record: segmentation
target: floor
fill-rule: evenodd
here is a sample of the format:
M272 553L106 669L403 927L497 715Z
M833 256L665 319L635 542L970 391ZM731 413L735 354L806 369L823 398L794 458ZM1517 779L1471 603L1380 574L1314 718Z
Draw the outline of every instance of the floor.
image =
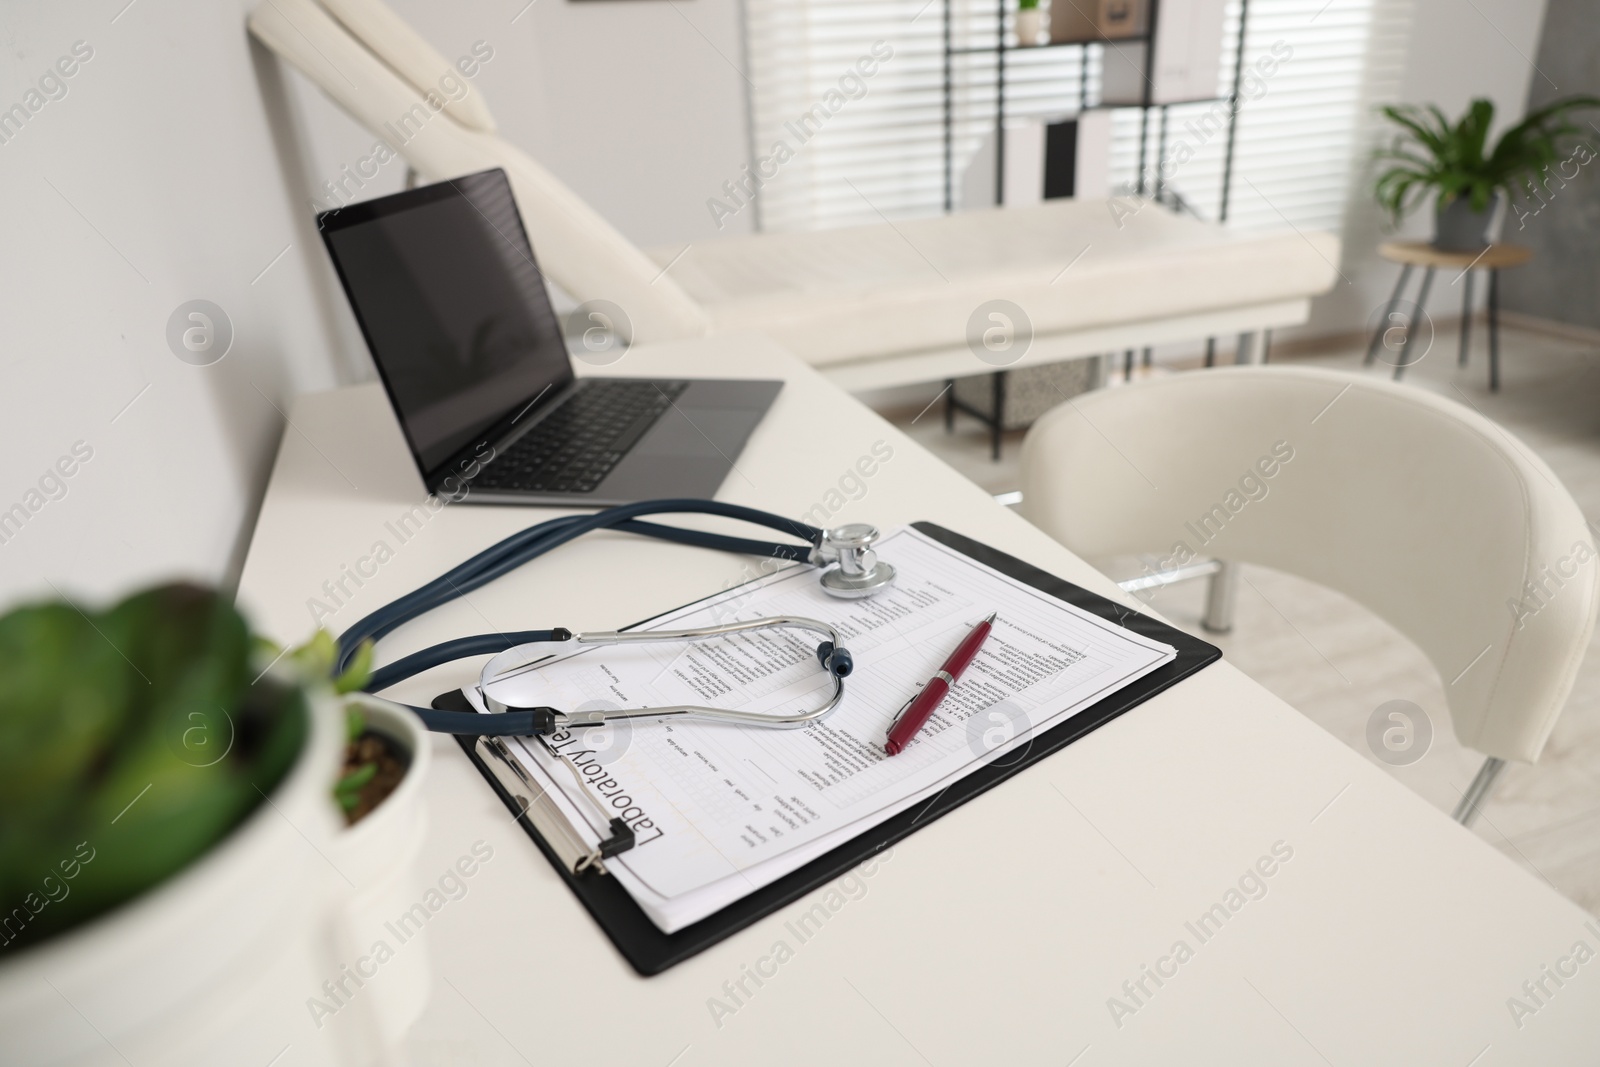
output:
M1482 760L1458 744L1450 730L1440 677L1419 650L1386 623L1336 592L1280 572L1246 567L1232 633L1210 636L1234 664L1443 811L1453 809ZM1590 517L1600 517L1600 345L1511 327L1502 328L1502 389L1489 394L1482 322L1473 329L1477 352L1469 368L1456 367L1456 328L1442 324L1427 356L1407 372L1407 382L1460 400L1463 393L1487 416L1505 426L1547 461ZM1591 913L1600 914L1600 657L1592 646L1569 702L1538 765L1508 765L1473 829L1481 836ZM987 434L973 419L959 418L955 434L944 433L942 403L923 409L940 388L933 384L920 394L877 399L882 414L994 495L1016 491L1021 432L1007 434L1001 462L990 461ZM1368 722L1383 703L1409 700L1431 723L1432 742L1421 758L1400 767L1381 762L1367 742ZM1159 590L1151 605L1181 627L1198 630L1205 590L1203 579ZM1315 355L1294 357L1295 364L1361 370L1362 345L1353 343ZM1094 560L1113 577L1129 577L1141 569L1135 560ZM1156 374L1185 370L1181 361L1157 366ZM1365 373L1386 373L1381 365Z

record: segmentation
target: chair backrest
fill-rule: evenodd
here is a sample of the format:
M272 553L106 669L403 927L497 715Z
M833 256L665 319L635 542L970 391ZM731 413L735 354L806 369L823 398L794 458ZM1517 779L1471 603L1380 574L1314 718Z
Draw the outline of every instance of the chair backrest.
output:
M1593 539L1579 507L1543 461L1498 425L1459 404L1421 390L1367 377L1307 369L1260 367L1193 372L1083 395L1048 412L1032 429L1023 447L1023 510L1033 522L1083 556L1151 553L1163 569L1199 556L1256 563L1305 577L1348 595L1384 618L1418 645L1440 672L1457 739L1491 757L1536 760L1568 695L1593 628L1600 577Z
M494 167L505 168L543 270L577 300L606 299L621 307L630 320L632 341L661 341L702 335L710 328L707 314L663 270L543 167L492 132L462 124L443 103L449 98L437 88L438 77L455 69L446 63L430 76L433 60L414 49L420 38L399 34L392 25L400 20L375 0L329 0L350 22L343 24L314 0L265 0L249 15L249 30L258 40L301 71L427 180L438 181ZM351 34L353 28L377 35L389 51L384 59ZM416 81L434 85L432 92L419 92ZM357 199L355 189L340 190L347 199ZM335 174L335 185L347 179Z

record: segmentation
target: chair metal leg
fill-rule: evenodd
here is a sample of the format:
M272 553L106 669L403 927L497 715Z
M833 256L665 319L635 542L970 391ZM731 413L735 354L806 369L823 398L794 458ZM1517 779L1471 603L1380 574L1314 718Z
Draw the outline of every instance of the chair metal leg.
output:
M1427 267L1424 273L1416 304L1417 316L1407 325L1405 338L1395 368L1393 378L1399 381L1408 364L1409 353L1419 328L1416 319L1426 315L1424 308L1435 272L1435 268Z
M1209 578L1205 611L1202 621L1203 628L1212 633L1227 633L1231 630L1239 576L1239 564L1219 560L1216 572Z
M1408 264L1403 267L1395 287L1387 304L1383 315L1375 330L1363 363L1369 365L1374 361L1389 324L1389 319L1397 307L1412 271L1412 266Z
M1178 582L1216 575L1222 565L1218 560L1199 560L1164 571L1148 570L1140 576L1118 582L1119 587L1127 592L1142 593L1147 590L1158 589Z
M956 401L954 393L955 379L946 379L944 388L945 404L944 413L945 429L947 433L953 432L956 412Z
M1488 297L1488 318L1490 370L1490 392L1498 392L1500 382L1499 363L1498 301L1499 285L1498 281L1499 273L1498 269L1491 269L1490 273Z
M1208 337L1206 341L1205 367L1209 368L1215 366L1216 347L1216 337Z
M1464 282L1464 295L1461 322L1460 349L1458 362L1460 367L1466 367L1469 361L1470 345L1470 330L1473 311L1473 272L1469 270L1465 273Z
M1470 826L1490 792L1495 781L1505 764L1504 760L1489 756L1480 768L1452 815L1453 819L1465 826Z
M1141 358L1141 367L1148 368L1152 366L1153 358L1153 348L1148 346L1142 349Z
M1270 356L1272 341L1272 329L1267 329L1262 332L1261 353L1260 362L1264 365L1270 363Z
M1135 350L1130 348L1125 351L1123 377L1125 382L1131 381L1134 366Z

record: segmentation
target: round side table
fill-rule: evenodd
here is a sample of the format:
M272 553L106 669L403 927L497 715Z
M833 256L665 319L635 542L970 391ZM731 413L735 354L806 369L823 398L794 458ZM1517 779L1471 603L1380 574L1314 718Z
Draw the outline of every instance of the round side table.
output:
M1489 381L1491 392L1499 389L1498 302L1498 278L1500 270L1520 266L1532 260L1532 250L1522 245L1495 244L1476 252L1442 251L1423 241L1397 241L1381 244L1379 252L1384 259L1402 265L1400 276L1369 345L1364 363L1372 364L1388 332L1414 268L1421 267L1424 272L1415 305L1419 310L1425 304L1436 270L1443 268L1459 272L1450 284L1461 281L1464 285L1459 365L1468 364L1474 270L1489 270L1488 313L1489 347ZM1414 335L1411 321L1403 322L1404 337L1393 376L1398 380L1410 362L1408 358Z

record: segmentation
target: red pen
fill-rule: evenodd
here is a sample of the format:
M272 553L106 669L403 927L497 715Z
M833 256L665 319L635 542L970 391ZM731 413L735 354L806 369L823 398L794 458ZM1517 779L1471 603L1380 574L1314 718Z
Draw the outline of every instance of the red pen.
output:
M905 749L973 661L990 634L997 613L993 613L975 625L929 682L911 699L889 730L885 746L887 753L892 756Z

